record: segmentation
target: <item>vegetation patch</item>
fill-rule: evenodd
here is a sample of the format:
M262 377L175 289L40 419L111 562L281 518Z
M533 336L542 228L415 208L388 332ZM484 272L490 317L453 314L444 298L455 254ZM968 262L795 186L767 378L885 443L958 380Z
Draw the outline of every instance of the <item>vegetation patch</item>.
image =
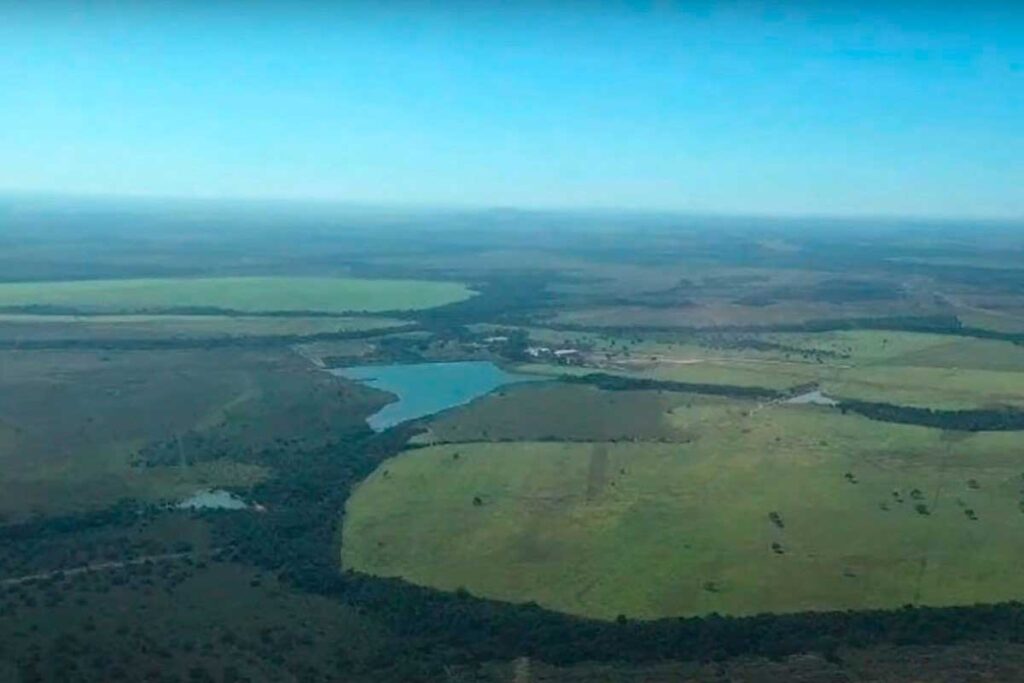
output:
M950 368L894 366L887 365L859 367L841 370L826 376L822 384L828 393L840 397L871 402L884 402L917 407L953 410L958 409L1013 407L1024 407L1024 372L1007 372Z
M255 450L282 444L316 446L362 426L364 405L383 404L387 397L315 370L304 358L287 351L240 352L187 350L154 352L0 351L0 451L0 514L13 520L34 513L48 514L101 507L126 496L156 502L191 495L196 489L213 486L249 486L267 475L264 467L242 462Z
M444 414L430 422L428 431L414 439L415 443L531 440L536 441L625 441L629 440L664 441L684 440L686 431L670 421L671 415L676 409L683 410L689 405L710 399L649 390L622 392L605 391L595 386L551 382L504 389L476 401L461 409Z
M900 607L905 604L952 605L1010 600L1024 592L1024 581L1015 570L1019 535L1024 529L1024 476L1012 434L988 433L949 439L941 430L880 423L811 406L772 405L759 410L726 404L677 411L671 418L694 437L689 443L462 443L414 450L383 463L354 493L347 506L342 557L344 567L509 601L534 601L552 609L599 618L667 616Z
M986 410L1024 407L1024 348L1009 342L928 333L869 330L843 330L827 332L751 334L736 332L671 337L671 333L638 331L628 335L586 336L582 363L570 367L549 365L546 373L583 375L593 372L627 378L702 386L721 385L724 393L731 387L760 388L782 394L808 384L818 385L831 395L853 400L941 410Z
M850 400L842 400L838 405L844 412L848 410L875 420L898 423L919 425L941 429L959 431L1017 431L1024 430L1024 411L1009 409L979 410L938 410Z
M345 332L382 330L403 325L402 321L384 318L366 317L315 316L175 315L97 315L87 316L6 314L0 316L0 340L35 341L57 342L75 340L119 341L128 340L214 340L227 338L308 336Z
M774 399L783 398L787 394L768 388L720 384L685 382L620 376L606 373L589 373L584 375L568 374L561 376L563 382L590 384L606 390L616 391L655 390L683 392L724 396L749 399Z
M473 292L461 284L452 282L324 277L224 277L220 278L173 278L0 283L0 307L11 309L76 310L99 312L150 312L154 311L189 312L235 311L240 312L375 312L424 309L462 301L472 296Z

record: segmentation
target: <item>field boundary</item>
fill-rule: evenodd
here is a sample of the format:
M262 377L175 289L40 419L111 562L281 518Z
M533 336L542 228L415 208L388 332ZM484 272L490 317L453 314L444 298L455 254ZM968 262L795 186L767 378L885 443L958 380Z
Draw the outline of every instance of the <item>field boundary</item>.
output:
M187 349L240 348L257 348L327 341L339 341L369 339L396 334L403 334L421 330L422 326L414 324L400 326L335 332L323 332L304 335L245 335L222 337L165 338L143 339L139 338L103 339L23 340L0 339L0 350L131 350L135 351Z
M683 326L661 325L637 325L628 327L588 325L547 321L542 324L545 328L560 331L616 335L646 333L700 334L715 333L737 333L760 334L785 333L815 333L862 330L921 333L945 335L957 337L986 339L1024 345L1024 333L1002 332L964 325L957 316L934 316L879 318L844 318L811 320L801 323L787 323L760 325Z

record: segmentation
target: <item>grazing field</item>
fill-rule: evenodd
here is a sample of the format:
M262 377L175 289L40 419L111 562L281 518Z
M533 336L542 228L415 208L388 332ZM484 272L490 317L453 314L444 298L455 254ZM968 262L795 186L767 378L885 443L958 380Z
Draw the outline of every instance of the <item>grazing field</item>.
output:
M57 341L62 340L187 339L215 339L257 336L299 336L329 333L385 329L403 324L398 319L320 316L309 317L279 316L169 315L94 315L88 316L7 314L0 316L0 340L24 341L35 340Z
M762 326L805 323L809 321L883 316L892 314L892 305L884 302L840 304L814 301L786 301L764 305L754 305L711 299L675 306L671 305L653 306L625 305L572 309L561 312L551 320L557 324L599 328L646 327L710 328L728 326ZM936 312L933 308L915 309L911 311L921 316Z
M782 390L820 380L827 371L808 363L740 358L689 358L681 361L670 358L661 358L653 360L638 359L617 361L607 365L612 373L636 377L684 382L761 387Z
M708 398L649 391L611 392L588 386L557 383L543 383L536 386L523 386L503 389L475 401L461 409L446 413L431 422L426 433L414 438L415 443L539 440L607 441L630 440L668 441L685 439L686 431L670 420L675 409L695 402L710 403Z
M1024 469L1018 437L1012 434L949 434L935 429L878 423L809 406L774 405L757 408L735 401L674 411L670 419L693 438L690 443L461 443L414 450L384 463L353 493L346 513L342 559L345 567L510 601L535 601L550 608L601 618L723 614L958 604L1009 600L1024 593L1024 577L1015 569L1024 558L1018 540L1024 529Z
M1009 310L1000 308L990 309L975 307L957 308L956 311L958 316L966 325L1000 332L1019 333L1024 333L1024 307L1016 306Z
M860 365L875 364L991 370L1024 371L1024 347L1007 342L939 334L868 330L809 333L770 334L756 335L756 338L813 351L826 351L848 363Z
M1024 406L1024 372L1007 372L984 370L929 368L894 366L875 366L837 374L833 380L822 382L823 388L833 396L930 408L954 409L1014 407Z
M425 309L468 299L474 293L459 283L434 281L309 277L222 277L208 278L96 280L0 283L0 307L42 306L101 312L123 312L206 308L245 312L310 311L332 313Z
M772 340L802 348L827 352L834 355L818 366L816 378L827 392L838 397L893 403L912 406L951 409L1024 405L1024 348L1008 342L956 337L945 335L882 331L824 332L812 335L768 335Z
M931 334L888 331L847 331L806 334L727 334L696 336L673 342L642 334L596 337L563 338L589 346L583 366L524 365L524 371L553 375L597 371L632 377L684 382L759 387L782 390L814 383L835 397L940 409L966 409L1024 405L1024 348L1009 342ZM551 331L541 331L537 338L550 341L559 337Z

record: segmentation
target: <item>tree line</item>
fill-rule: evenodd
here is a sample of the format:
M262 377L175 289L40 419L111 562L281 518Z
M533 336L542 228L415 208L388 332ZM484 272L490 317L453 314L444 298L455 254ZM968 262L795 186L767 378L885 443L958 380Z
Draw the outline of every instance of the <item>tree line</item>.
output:
M713 327L697 327L636 325L624 327L554 323L547 326L553 329L571 331L610 334L627 334L669 332L678 334L723 333L813 333L860 330L926 333L1004 341L1024 346L1024 333L1003 332L967 326L955 315L929 315L925 316L899 316L821 319L810 320L803 322L756 325L725 325Z
M954 431L1009 431L1024 430L1024 411L1012 408L947 410L905 406L886 403L844 399L837 405L842 412L850 411L874 420L895 423L916 425Z
M278 476L257 486L251 494L267 506L265 515L234 513L209 515L217 531L217 544L231 543L235 558L273 572L299 589L340 600L379 620L401 646L383 666L399 666L403 661L421 671L438 672L444 664L506 660L526 655L555 664L601 661L641 662L668 659L715 659L749 655L775 657L804 652L834 653L837 647L857 647L881 643L906 644L940 644L972 639L1024 639L1024 606L1017 602L985 606L812 613L742 617L710 616L635 622L626 615L611 623L552 612L534 604L516 605L475 597L464 591L443 592L399 580L339 571L340 527L349 490L386 458L405 448L414 428L408 426L380 434L358 434L330 447L300 454L281 450L266 453L264 463L274 467Z
M107 351L124 350L139 351L185 349L256 348L283 346L322 341L361 340L413 332L422 329L420 325L413 323L404 325L383 328L302 334L272 335L236 335L232 336L177 338L168 337L156 338L110 338L22 339L0 339L0 350L103 350Z
M697 383L629 377L604 373L590 373L583 375L562 374L558 379L566 383L591 385L607 391L638 391L647 390L680 392L724 396L738 398L771 400L784 398L791 393L763 387L701 383Z

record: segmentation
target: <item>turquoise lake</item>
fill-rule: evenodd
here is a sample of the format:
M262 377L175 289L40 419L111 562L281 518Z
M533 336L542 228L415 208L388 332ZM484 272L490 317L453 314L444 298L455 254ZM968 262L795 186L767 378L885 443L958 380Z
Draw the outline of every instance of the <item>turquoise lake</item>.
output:
M399 399L367 418L368 425L376 431L381 431L402 422L434 414L453 407L465 404L502 386L513 383L540 379L531 376L508 373L489 361L467 361L459 362L356 366L331 370L337 375L363 382L370 386L396 395Z

